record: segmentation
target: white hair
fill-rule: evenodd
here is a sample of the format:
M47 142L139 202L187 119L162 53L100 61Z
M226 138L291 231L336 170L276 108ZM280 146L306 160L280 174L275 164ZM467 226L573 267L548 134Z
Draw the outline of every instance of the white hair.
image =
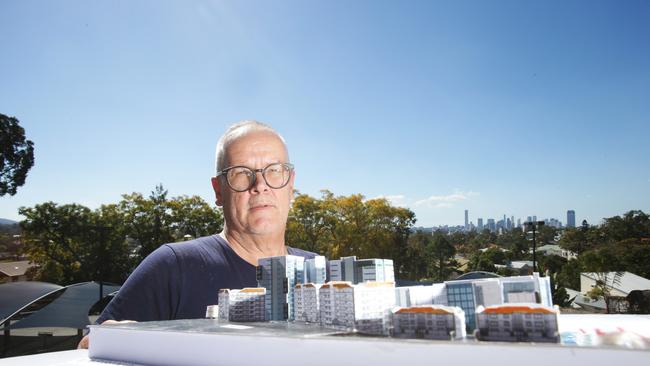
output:
M226 152L229 145L238 139L247 135L253 132L260 132L260 131L272 133L280 139L284 146L285 150L288 155L288 150L284 139L278 132L268 125L254 120L244 120L230 126L218 141L216 148L215 171L215 175L227 166L225 166L227 159Z

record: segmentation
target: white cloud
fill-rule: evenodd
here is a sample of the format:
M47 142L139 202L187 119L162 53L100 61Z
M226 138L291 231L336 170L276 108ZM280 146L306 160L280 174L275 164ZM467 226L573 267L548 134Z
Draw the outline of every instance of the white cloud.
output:
M372 199L385 199L389 201L391 205L401 207L406 207L407 205L406 200L406 196L404 195L381 195L374 198Z
M453 204L445 202L441 202L434 205L433 207L438 208L449 208L453 207Z
M472 197L480 195L480 193L472 191L467 191L467 192L456 190L452 193L447 195L434 195L422 200L415 201L415 206L423 206L423 205L434 208L448 208L453 207L453 203L456 202L469 200Z

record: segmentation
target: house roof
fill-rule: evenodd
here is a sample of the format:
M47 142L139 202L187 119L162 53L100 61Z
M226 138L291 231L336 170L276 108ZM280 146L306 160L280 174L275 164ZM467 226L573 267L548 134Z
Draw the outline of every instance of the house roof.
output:
M522 269L526 267L528 267L532 268L533 266L533 262L531 261L513 261L510 263L510 267L513 268L518 269Z
M0 262L0 272L10 277L15 277L24 275L28 269L37 266L30 261L14 261L12 262Z
M562 249L559 245L553 244L545 244L547 245L543 245L536 248L537 251L562 251Z
M404 308L400 308L394 312L398 314L405 313L424 313L445 315L450 314L454 314L453 308L444 306L426 305L421 306L416 306Z
M650 289L650 280L630 272L606 272L599 274L595 272L584 272L580 275L595 281L604 279L608 287L612 288L627 294L634 290L641 290ZM621 274L621 276L616 276L617 273Z
M474 271L463 274L455 279L453 280L459 280L476 279L489 278L493 278L502 277L497 274L491 272L481 271Z
M582 308L589 310L593 309L596 310L606 310L606 304L604 298L600 298L596 300L593 300L588 297L578 293L573 300L573 304L577 305Z
M267 289L263 288L244 288L242 289L241 289L240 293L265 293Z
M518 304L516 305L506 304L504 305L500 305L485 307L486 308L479 307L475 313L499 313L503 314L514 313L531 313L554 314L560 313L555 309L542 306L538 304Z

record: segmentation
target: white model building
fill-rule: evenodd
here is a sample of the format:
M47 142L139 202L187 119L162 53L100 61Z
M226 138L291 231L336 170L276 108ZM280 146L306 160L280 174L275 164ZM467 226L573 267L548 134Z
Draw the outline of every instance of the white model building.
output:
M475 311L478 306L489 306L513 303L537 303L552 308L552 299L550 291L550 282L549 277L539 277L538 272L530 276L519 276L446 281L447 302L442 305L458 306L465 312L467 331L472 332L476 327Z
M228 314L230 298L230 289L220 289L218 295L218 319L223 320L228 320Z
M315 323L320 323L319 294L319 290L322 284L307 283L305 284L297 284L294 289L294 311L295 321Z
M425 305L402 308L396 308L393 312L393 317L392 322L393 326L391 334L395 337L402 338L417 338L446 340L453 339L463 339L466 335L466 330L464 312L458 307L450 307L442 305Z
M330 265L329 274L329 281L346 281L354 283L354 261L356 260L356 256L350 256L348 257L342 257L338 260L333 260L329 261Z
M329 272L330 276L330 281L348 281L354 284L371 281L384 282L395 282L394 271L394 267L392 259L367 259L357 260L356 256L349 257L342 257L338 260L331 260Z
M370 259L356 260L354 263L354 269L355 273L354 277L355 283L361 283L370 281L387 282L395 282L393 259L374 259Z
M479 340L494 341L550 342L557 343L560 339L558 331L558 318L559 311L557 307L549 307L539 304L506 304L487 307L479 306L476 311L477 327L475 334Z
M391 321L391 310L395 304L394 282L368 282L356 285L346 281L331 281L321 287L319 293L320 317L322 326L356 330L362 333L380 335L388 335Z
M327 262L326 258L323 256L315 256L314 258L306 259L304 266L304 280L300 283L305 283L322 284L326 282L327 272L326 266Z
M252 322L265 320L265 302L266 288L245 288L243 289L222 289L219 293L219 319L240 322Z
M266 320L294 320L293 305L293 294L296 283L301 281L304 277L304 258L299 256L288 255L286 256L280 256L261 258L257 267L257 276L258 286L266 288Z
M413 286L395 287L396 295L396 306L403 307L407 307L437 304L447 304L447 295L445 283L435 283L435 284L424 286L423 285Z

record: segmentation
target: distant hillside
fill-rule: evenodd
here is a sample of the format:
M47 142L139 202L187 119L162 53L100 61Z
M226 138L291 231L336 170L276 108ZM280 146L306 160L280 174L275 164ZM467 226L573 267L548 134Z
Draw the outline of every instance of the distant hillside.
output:
M1 218L0 219L0 225L10 225L17 224L17 222L12 220Z

